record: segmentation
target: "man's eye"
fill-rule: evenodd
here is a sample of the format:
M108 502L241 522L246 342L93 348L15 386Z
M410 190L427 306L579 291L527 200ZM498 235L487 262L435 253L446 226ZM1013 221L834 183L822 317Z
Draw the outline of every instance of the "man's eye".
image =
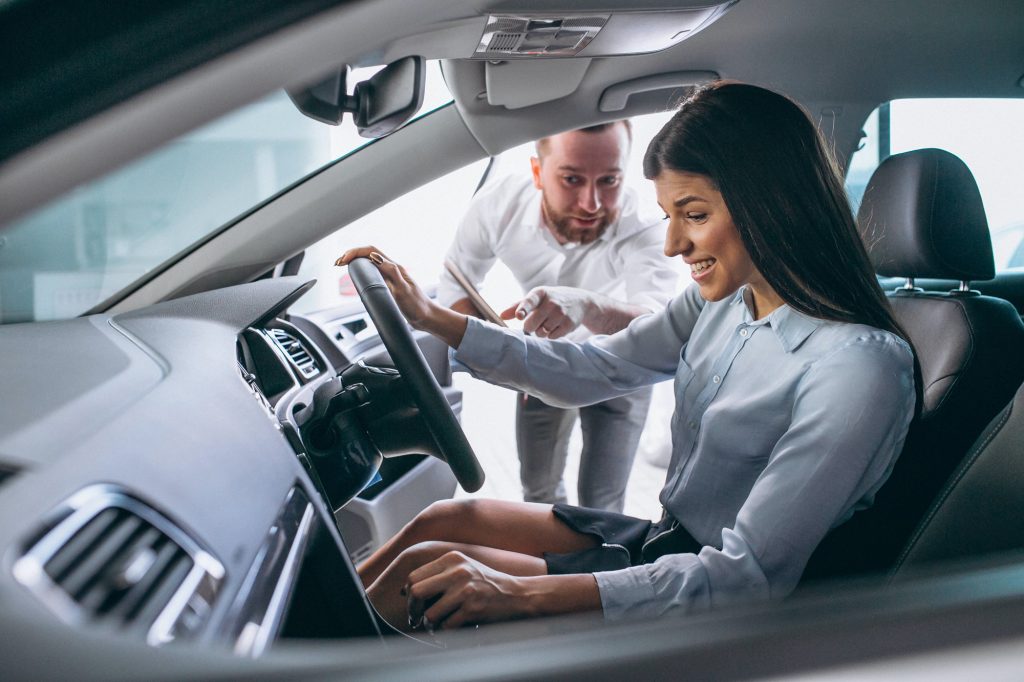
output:
M574 185L580 182L580 176L570 175L568 176L563 176L563 179L566 184Z
M613 187L618 185L621 179L617 176L608 176L601 179L602 184Z

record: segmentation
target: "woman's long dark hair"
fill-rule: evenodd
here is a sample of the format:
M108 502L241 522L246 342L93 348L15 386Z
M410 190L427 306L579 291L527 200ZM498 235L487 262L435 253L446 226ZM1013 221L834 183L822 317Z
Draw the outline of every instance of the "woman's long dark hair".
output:
M896 320L877 280L850 209L837 165L818 131L802 108L787 97L759 87L735 82L719 82L696 90L650 143L643 162L645 177L655 179L664 169L700 174L709 178L721 194L754 265L777 294L793 309L816 318L865 324L895 333L909 342L909 338Z

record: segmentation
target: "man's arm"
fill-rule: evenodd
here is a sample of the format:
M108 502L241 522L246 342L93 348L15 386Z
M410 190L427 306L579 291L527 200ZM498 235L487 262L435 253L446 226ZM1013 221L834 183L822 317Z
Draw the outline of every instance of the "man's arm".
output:
M653 312L650 308L642 305L619 301L603 295L589 292L591 299L587 315L583 318L583 324L591 331L598 334L610 334L623 330L635 317Z
M455 265L472 285L478 286L497 260L494 246L497 236L493 233L497 226L494 217L494 208L490 205L491 193L484 192L474 197L462 219L446 254L445 260ZM465 291L445 266L438 281L437 298L439 303L463 314L480 317L480 313L467 297Z

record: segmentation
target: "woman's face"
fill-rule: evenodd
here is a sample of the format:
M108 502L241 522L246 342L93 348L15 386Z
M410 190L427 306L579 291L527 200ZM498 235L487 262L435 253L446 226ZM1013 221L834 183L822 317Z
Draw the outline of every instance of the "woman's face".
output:
M743 243L721 194L706 176L664 169L654 180L659 204L668 216L669 224L666 236L665 252L668 257L682 256L704 300L719 301L733 294L744 284L750 284L755 297L758 317L762 317L782 303L757 271Z

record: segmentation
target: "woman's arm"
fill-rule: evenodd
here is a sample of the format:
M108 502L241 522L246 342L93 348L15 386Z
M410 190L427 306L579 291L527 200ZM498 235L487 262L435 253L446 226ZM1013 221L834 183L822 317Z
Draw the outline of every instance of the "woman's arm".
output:
M368 246L348 251L335 263L344 266L356 257L367 257L376 264L403 314L413 327L433 334L458 351L455 358L478 378L535 395L553 405L570 407L596 403L672 377L679 361L679 352L691 332L704 303L694 288L688 290L662 312L642 317L616 335L594 339L582 344L529 337L519 332L486 324L439 305L425 295L401 266L389 260L373 247Z
M467 325L467 316L438 304L425 295L403 267L387 258L376 247L368 246L346 251L334 264L341 267L349 264L353 259L364 257L372 261L377 267L403 315L414 328L430 333L439 338L451 347L456 348L461 344Z
M756 480L731 525L722 530L721 549L706 546L697 554L666 555L651 564L596 575L606 618L658 615L672 608L694 611L739 601L785 597L796 585L811 554L829 530L850 515L858 504L869 500L887 477L903 443L914 410L913 365L910 350L890 337L889 343L859 342L840 348L810 367L797 384L790 425L771 451L767 465Z

